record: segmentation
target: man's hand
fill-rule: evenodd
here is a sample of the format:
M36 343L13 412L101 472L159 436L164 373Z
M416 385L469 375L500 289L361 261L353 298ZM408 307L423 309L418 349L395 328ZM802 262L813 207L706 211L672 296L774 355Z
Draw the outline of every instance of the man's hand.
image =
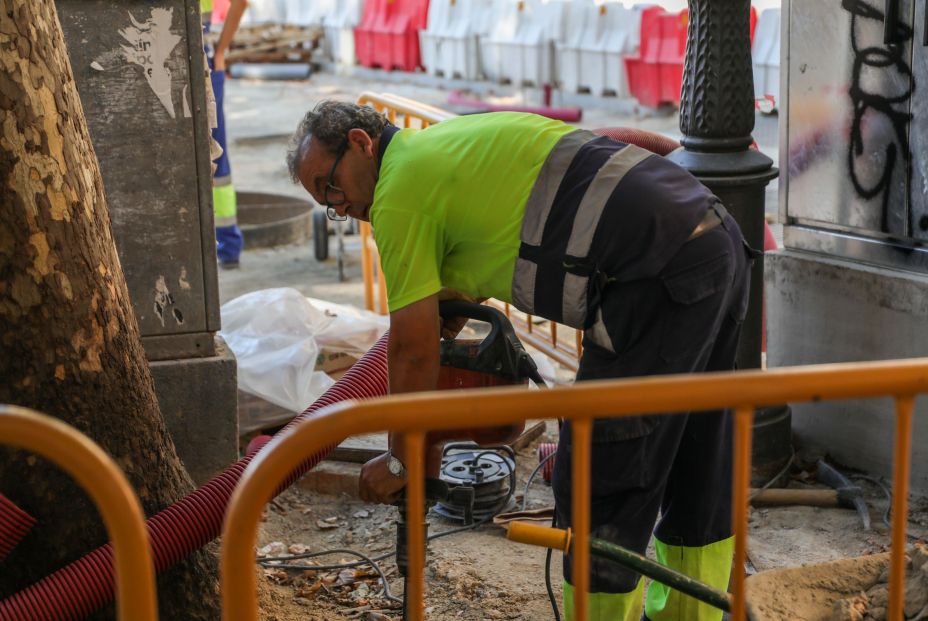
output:
M215 71L226 71L225 51L216 50L213 57L213 67Z
M457 336L466 324L469 319L465 317L441 318L441 337L446 340L452 340ZM448 288L442 288L438 294L438 302L448 300L461 300L472 303L482 303L487 298L479 299L475 299L461 292Z
M362 468L359 481L359 494L361 499L366 502L375 502L383 504L394 504L399 500L406 483L405 476L396 476L390 473L388 466L391 456L389 451L367 462Z

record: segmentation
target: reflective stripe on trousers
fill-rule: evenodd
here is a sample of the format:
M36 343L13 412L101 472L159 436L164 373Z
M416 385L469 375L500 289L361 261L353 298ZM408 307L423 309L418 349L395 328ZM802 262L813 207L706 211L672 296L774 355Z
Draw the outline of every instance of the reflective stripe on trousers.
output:
M642 617L642 604L646 621L719 621L722 617L722 611L653 581L648 585L646 599L643 579L639 579L636 588L628 593L590 593L588 597L588 621L639 621ZM671 546L654 537L653 541L658 562L722 591L727 591L734 547L734 537L705 546L697 547ZM572 585L564 581L564 596L565 620L570 621L574 618L573 611L574 591Z
M213 207L215 222L215 226L230 226L237 223L237 201L234 186L229 183L222 185L215 183L212 190L213 196Z

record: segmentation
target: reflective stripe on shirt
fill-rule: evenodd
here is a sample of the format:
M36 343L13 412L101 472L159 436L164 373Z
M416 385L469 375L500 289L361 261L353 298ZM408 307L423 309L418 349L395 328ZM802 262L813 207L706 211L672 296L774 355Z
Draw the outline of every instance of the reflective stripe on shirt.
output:
M576 328L583 328L587 320L587 293L590 274L580 270L572 270L573 266L587 263L594 236L608 200L616 187L630 170L654 154L633 145L625 145L614 153L599 169L585 190L573 220L564 260L565 275L562 294L561 323ZM531 259L532 251L542 245L543 235L560 186L576 154L586 143L596 137L583 129L563 136L544 163L527 202L521 237L524 252L517 259L512 281L512 304L526 313L535 313L535 283L538 276L538 263Z

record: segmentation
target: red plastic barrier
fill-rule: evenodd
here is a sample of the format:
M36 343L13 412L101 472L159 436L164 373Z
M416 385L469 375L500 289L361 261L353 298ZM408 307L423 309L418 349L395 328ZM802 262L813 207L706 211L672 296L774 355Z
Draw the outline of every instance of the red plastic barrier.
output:
M623 58L625 64L630 93L643 105L655 107L659 105L661 97L658 67L661 21L660 17L665 11L659 7L650 7L642 11L640 31L640 41L638 53L633 56L627 56Z
M643 105L656 107L663 103L669 103L678 106L681 98L684 62L686 51L688 21L688 10L684 9L678 13L670 13L659 7L652 7L643 11L640 29L640 42L638 55L624 57L630 94ZM750 19L750 35L752 43L757 20L757 10L751 6Z
M389 70L413 71L421 65L419 45L419 31L426 27L429 0L365 0L361 22L355 29L355 45L358 62L365 67L378 67Z
M688 11L684 10L679 13L665 13L660 16L661 21L658 66L660 100L678 106L681 98L684 62L686 50L688 17Z
M211 23L217 24L225 21L230 5L230 0L213 0L213 5L211 17Z

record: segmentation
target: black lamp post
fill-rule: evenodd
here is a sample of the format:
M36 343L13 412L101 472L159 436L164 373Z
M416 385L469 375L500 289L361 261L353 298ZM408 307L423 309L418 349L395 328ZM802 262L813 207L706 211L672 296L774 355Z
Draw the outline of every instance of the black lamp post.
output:
M689 0L689 21L680 113L683 148L668 156L692 173L719 197L740 226L747 241L753 248L762 249L764 245L765 186L779 174L769 157L752 147L755 112L750 33L750 0ZM778 471L790 456L789 411L784 407L759 410L755 419L754 459L755 475L759 480ZM753 266L749 310L743 326L737 360L740 369L760 368L761 364L763 285L763 260L759 257Z

